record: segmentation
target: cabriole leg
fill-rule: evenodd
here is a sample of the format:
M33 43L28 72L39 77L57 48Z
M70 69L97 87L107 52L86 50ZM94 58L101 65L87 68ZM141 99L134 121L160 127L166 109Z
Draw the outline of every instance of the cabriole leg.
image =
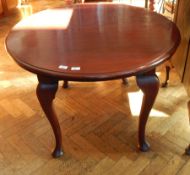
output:
M122 78L122 82L124 85L128 85L128 81L127 78Z
M167 87L168 85L169 77L171 68L169 67L171 66L167 66L165 67L166 71L166 77L164 83L162 83L162 87Z
M157 95L159 88L159 80L155 73L155 70L148 72L147 73L142 75L138 75L136 78L137 84L144 94L141 109L139 119L138 139L139 143L138 144L140 150L144 152L149 150L149 145L146 141L145 136L145 129L149 114L151 110Z
M65 89L69 87L69 84L67 80L64 80L63 84L63 88L65 88Z
M39 83L37 87L36 92L38 99L44 112L50 123L53 130L55 136L56 144L55 148L52 154L55 158L59 157L63 155L62 144L62 138L60 126L55 112L54 113L53 105L53 101L55 97L56 92L58 88L58 80L55 80L47 77L39 76L38 75L38 79Z

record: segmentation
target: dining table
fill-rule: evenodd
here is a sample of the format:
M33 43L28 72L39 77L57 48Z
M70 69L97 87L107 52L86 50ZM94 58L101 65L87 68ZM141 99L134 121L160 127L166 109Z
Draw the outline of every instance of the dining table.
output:
M53 157L59 157L63 155L63 151L62 134L56 112L53 106L53 102L58 88L58 81L69 81L90 82L113 80L125 78L133 76L136 78L137 85L143 93L143 97L142 104L139 116L138 133L138 146L139 150L144 152L149 150L150 146L146 140L145 133L146 125L149 115L154 103L159 90L159 80L156 74L156 68L170 58L175 52L180 42L180 33L176 25L165 17L155 12L152 12L144 8L136 7L121 3L86 3L82 4L76 4L64 7L60 7L44 10L31 15L17 23L11 30L7 36L5 43L7 51L19 66L33 73L37 76L38 82L36 92L39 102L53 130L55 138L55 147L52 153Z

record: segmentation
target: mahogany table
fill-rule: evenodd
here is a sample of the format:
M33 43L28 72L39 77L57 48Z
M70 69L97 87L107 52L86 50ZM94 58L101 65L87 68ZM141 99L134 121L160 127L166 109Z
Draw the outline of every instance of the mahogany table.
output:
M149 114L159 90L159 80L155 73L155 68L172 56L180 42L180 34L175 24L164 17L156 13L148 11L142 8L134 7L123 4L102 3L100 4L93 3L91 4L78 4L71 7L51 9L37 13L23 20L13 27L6 39L6 46L9 53L18 64L25 69L36 74L39 82L36 92L41 106L47 117L52 127L56 141L56 145L52 156L57 157L63 155L62 144L62 139L60 127L57 117L52 105L58 86L58 80L75 81L100 81L124 78L125 77L136 76L137 84L144 94L139 120L138 138L140 151L147 151L150 145L146 142L145 135L145 128Z

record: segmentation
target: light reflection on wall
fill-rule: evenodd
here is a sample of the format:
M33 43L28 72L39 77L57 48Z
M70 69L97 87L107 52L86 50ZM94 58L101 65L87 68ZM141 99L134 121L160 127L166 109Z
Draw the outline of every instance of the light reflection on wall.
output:
M128 96L130 108L131 112L134 117L138 117L140 113L141 106L143 97L143 95L142 91L138 90L140 91L134 92L132 92L128 93ZM169 115L161 111L159 111L155 109L152 108L152 109L149 116L152 117L169 117Z

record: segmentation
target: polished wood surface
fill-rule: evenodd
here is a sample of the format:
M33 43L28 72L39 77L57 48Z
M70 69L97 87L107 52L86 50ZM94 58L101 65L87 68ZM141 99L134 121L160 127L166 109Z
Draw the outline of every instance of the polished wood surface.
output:
M7 49L20 66L37 74L38 80L38 85L36 91L37 96L42 108L52 127L55 137L55 148L53 152L53 157L59 157L63 155L62 144L62 136L57 116L53 108L53 102L57 89L59 80L63 79L67 81L69 80L88 81L107 80L135 75L136 76L137 84L144 94L139 119L138 144L141 151L149 151L149 146L145 137L145 130L148 117L157 95L159 87L159 80L155 73L155 68L164 61L171 57L178 45L180 40L180 35L176 26L171 22L165 18L155 13L149 12L140 8L136 8L122 4L90 4L86 5L77 5L70 9L54 9L35 14L17 24L9 34L6 41ZM161 45L158 31L165 37ZM44 21L42 14L49 18L50 22ZM69 21L66 21L66 17L69 17ZM136 22L130 22L132 18ZM149 31L149 35L143 33ZM89 16L86 19L87 11ZM56 20L58 15L61 17Z
M190 18L190 4L189 0L178 0L177 3L177 7L175 13L175 22L178 27L180 31L181 37L181 42L178 48L172 58L172 62L180 76L183 83L186 89L189 96L190 96L190 22L189 24Z
M139 149L142 151L147 151L149 148L149 143L146 141L145 136L145 131L146 123L148 119L150 111L151 110L155 100L158 93L159 87L159 80L155 73L155 70L152 70L152 71L145 74L136 76L137 82L137 84L144 94L143 98L142 105L139 117L139 134L138 132L139 140Z
M189 24L190 18L190 4L189 0L178 0L177 3L177 10L175 16L175 22L178 27L180 31L181 37L181 42L179 46L171 60L176 69L179 74L181 78L182 81L186 70L185 69L186 64L188 55L188 51L190 36L190 22Z
M38 13L17 24L10 33L6 40L7 50L18 63L23 67L35 73L47 74L70 80L94 81L99 80L111 79L130 76L146 71L153 68L169 58L178 46L180 38L179 33L175 25L164 17L158 14L150 12L144 9L125 5L107 4L85 4L83 5L76 5L70 8L49 10ZM48 15L49 17L48 25L43 18ZM60 69L61 65L69 67L66 69ZM76 66L81 70L70 70ZM54 21L55 15L59 17Z
M190 98L190 38L189 40L188 51L187 56L187 60L185 69L183 82L187 92Z
M187 0L182 0L180 1L179 2L178 11L177 20L176 22L179 27L182 37L182 41L176 54L175 55L174 59L175 61L175 65L177 66L177 70L181 73L182 79L183 82L189 96L190 98L190 22L189 24L190 18L190 2Z
M38 77L39 83L36 90L36 93L42 108L44 111L50 123L55 134L56 143L57 143L54 151L53 152L53 157L58 157L62 155L63 155L62 144L62 137L59 123L53 108L53 100L55 97L56 92L58 88L58 81L53 79L50 80L46 78L39 76Z

